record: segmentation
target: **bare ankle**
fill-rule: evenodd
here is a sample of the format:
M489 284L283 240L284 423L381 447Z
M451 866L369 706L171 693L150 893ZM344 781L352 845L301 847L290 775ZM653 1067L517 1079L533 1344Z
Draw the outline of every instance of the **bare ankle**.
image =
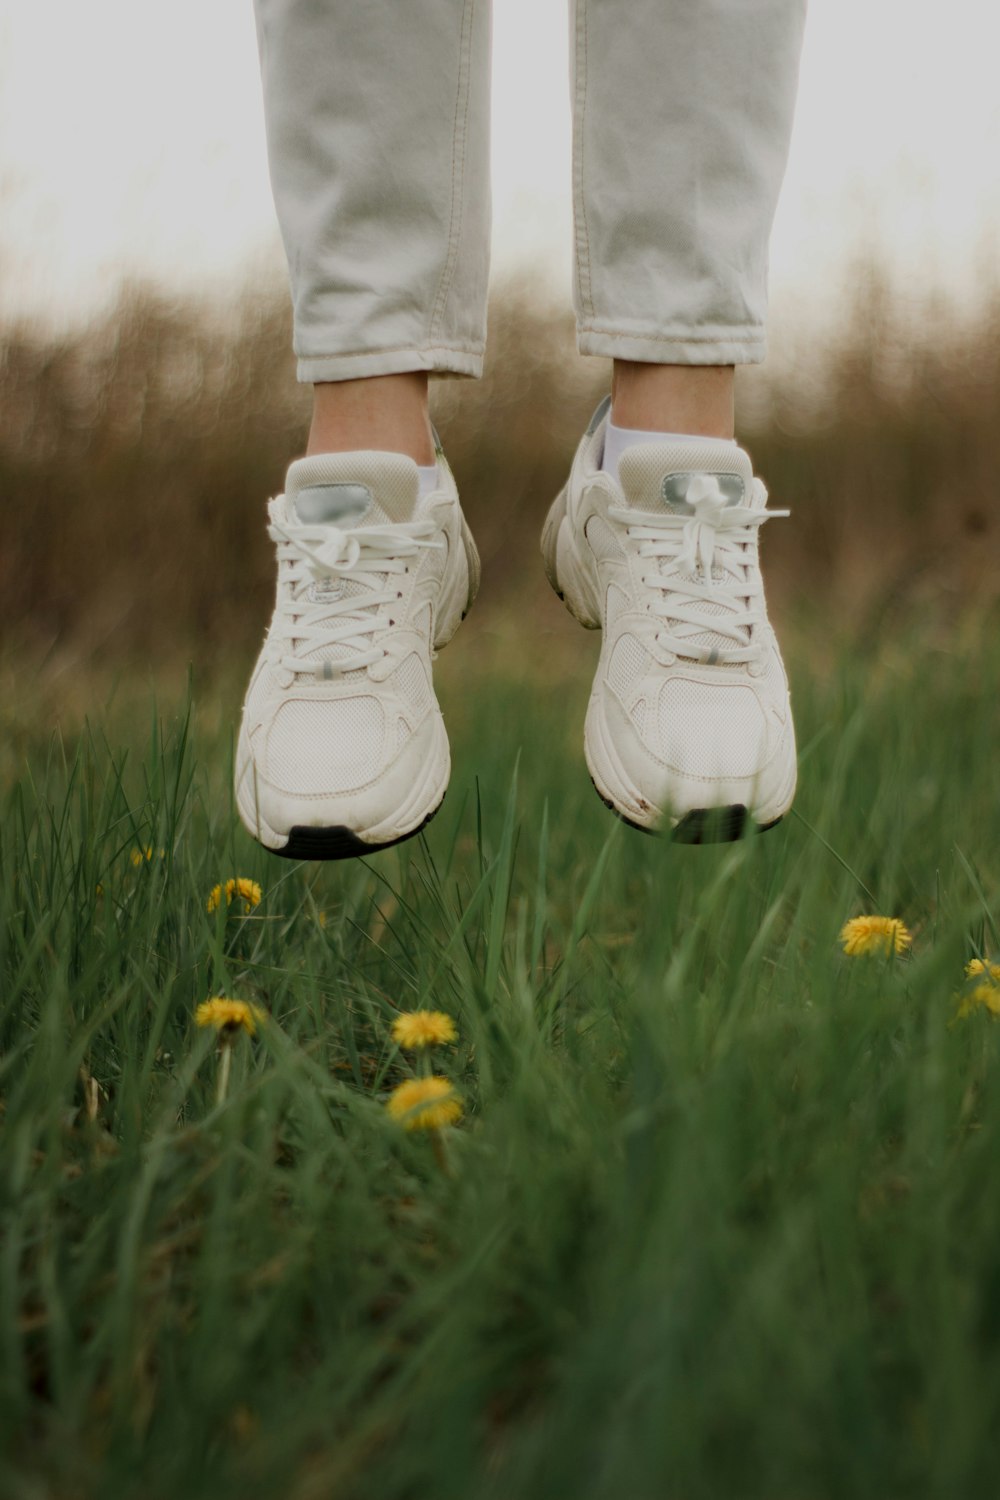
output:
M420 466L434 463L434 445L428 409L428 378L425 372L407 372L400 374L314 385L314 402L307 454L368 450L395 452L410 455Z
M684 365L665 365L615 360L612 382L612 420L616 426L634 429L726 437L734 435L734 368L730 366Z

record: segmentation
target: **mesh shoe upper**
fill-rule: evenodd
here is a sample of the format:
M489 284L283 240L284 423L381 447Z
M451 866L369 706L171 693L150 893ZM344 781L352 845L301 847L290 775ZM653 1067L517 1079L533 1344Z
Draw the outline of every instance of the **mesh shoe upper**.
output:
M777 735L771 732L765 705L771 699L783 725L786 684L764 608L756 535L766 512L766 493L754 478L748 455L731 443L708 439L701 443L641 445L625 451L620 464L621 501L608 503L606 525L619 527L620 548L629 555L632 592L626 608L604 626L611 636L607 680L652 756L684 776L729 780L753 777L761 771L776 748ZM585 527L590 544L598 516ZM641 717L633 711L640 700L645 707Z
M554 506L543 545L550 577L579 620L603 628L604 640L587 719L586 750L597 788L628 818L651 827L663 813L742 803L764 819L785 811L795 780L794 739L785 673L765 605L758 556L759 529L768 518L788 512L768 510L765 486L754 477L749 456L735 444L714 438L637 444L620 455L618 482L601 470L604 422L597 418L581 443L567 489Z
M383 636L393 629L406 629L406 596L422 562L418 552L436 546L433 523L418 519L418 481L415 465L401 454L325 455L296 462L289 471L284 495L270 504L271 533L279 552L278 606L268 641L268 658L254 681L247 702L248 716L258 718L258 728L250 730L259 769L274 786L298 795L347 792L370 783L398 747L397 722L401 717L411 733L434 702L428 689L421 697L398 692L397 672L373 686L368 668L384 658ZM339 561L331 537L355 538L367 531L378 544L351 560L348 546ZM410 680L422 668L411 650L404 669ZM332 570L323 574L324 558Z
M238 795L244 820L258 833L263 819L277 837L286 823L353 827L392 820L394 807L407 810L423 780L437 784L447 780L447 743L431 684L430 661L435 635L450 636L474 589L458 501L448 468L441 462L442 487L421 499L416 464L403 455L360 452L309 457L291 465L284 494L269 503L269 532L279 554L275 612L246 697L237 766ZM262 797L272 809L264 818Z

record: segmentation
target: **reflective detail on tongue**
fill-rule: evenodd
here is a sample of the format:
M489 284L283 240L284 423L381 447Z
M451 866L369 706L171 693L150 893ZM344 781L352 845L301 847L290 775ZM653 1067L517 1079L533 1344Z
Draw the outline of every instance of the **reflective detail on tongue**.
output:
M338 482L308 484L299 489L294 499L295 519L302 524L337 524L344 527L357 523L373 506L373 494L368 486L359 482ZM334 603L345 597L344 581L340 579L326 578L310 584L305 596L312 603Z
M307 485L299 489L294 499L295 518L302 524L349 524L364 515L373 504L373 495L370 487L358 483L332 483Z
M659 483L659 500L666 510L679 517L695 517L699 503L709 501L722 509L748 504L748 476L733 469L671 468ZM712 630L708 621L714 616L721 619L732 613L727 604L704 599L699 607L706 620L706 628L689 635L685 633L685 643L688 649L682 656L709 666L718 665L725 652L733 649L735 643L731 638ZM718 564L713 565L708 577L704 576L700 562L694 569L677 575L679 580L723 586L731 595L734 591L734 577ZM668 590L664 597L667 604L678 596ZM746 645L750 643L748 631L741 630ZM745 605L746 597L737 595Z
M313 455L292 462L286 477L285 492L290 516L308 525L338 525L345 529L360 525L387 525L414 519L418 504L419 477L417 464L408 456L387 452L360 450L350 452ZM304 513L299 507L300 497L314 491ZM360 516L356 511L363 499L369 508Z
M689 516L687 488L697 475L718 476L724 481L741 480L744 486L744 504L753 505L753 473L749 455L728 440L706 437L702 439L690 438L681 441L632 445L619 458L619 482L627 504L636 509L662 514L667 500L686 502L676 513ZM667 489L667 480L675 483Z
M410 457L389 452L360 450L350 452L314 455L293 461L286 476L284 502L286 516L291 522L316 529L317 542L324 528L336 528L348 534L356 527L382 528L414 520L418 504L419 468ZM357 599L357 614L338 613L331 618L331 630L355 624L359 637L368 642L374 619L369 603L373 589L384 585L387 574L363 568L363 578L346 575L327 576L308 583L299 596L304 608L319 611L314 623L323 625L322 608ZM335 681L338 685L367 679L368 665L352 667L351 660L360 654L358 646L344 640L310 648L304 641L295 652L300 663L320 681Z
M678 471L666 475L662 481L661 496L667 509L675 514L694 515L694 505L687 496L693 481L714 481L726 507L742 505L745 499L746 488L744 479L738 473L715 473L707 476L704 471ZM695 499L702 497L696 494Z

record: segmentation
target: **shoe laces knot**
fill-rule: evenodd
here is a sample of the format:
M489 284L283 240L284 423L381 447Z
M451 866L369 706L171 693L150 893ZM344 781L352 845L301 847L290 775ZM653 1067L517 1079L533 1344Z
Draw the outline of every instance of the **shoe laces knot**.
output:
M711 579L718 533L726 527L728 504L715 475L699 474L690 481L685 498L695 511L684 527L681 548L676 559L678 569L696 572L700 564L704 578ZM746 524L741 520L736 520L734 524Z
M307 551L303 550L303 561L314 580L318 582L326 581L333 575L342 575L350 573L359 561L361 554L361 543L357 536L334 526L328 526L322 543Z

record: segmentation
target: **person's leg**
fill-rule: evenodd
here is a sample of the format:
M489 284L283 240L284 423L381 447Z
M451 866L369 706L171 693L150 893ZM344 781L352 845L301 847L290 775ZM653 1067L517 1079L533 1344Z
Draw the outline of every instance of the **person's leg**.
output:
M734 367L730 365L674 365L615 359L613 367L611 394L613 419L623 429L644 429L732 437L734 432Z
M658 0L571 0L574 59L574 175L576 246L575 304L580 352L644 364L731 366L764 358L768 240L790 141L806 0Z
M690 838L735 835L749 819L766 827L788 810L795 783L794 740L783 668L767 618L757 560L757 534L766 515L764 490L733 438L733 366L764 358L768 237L789 145L805 0L634 0L571 0L574 65L575 304L580 351L614 359L611 409L600 408L579 449L569 484L552 509L542 542L549 577L578 619L605 632L587 723L585 751L600 794L626 819L645 829L670 823Z
M299 380L321 383L423 370L477 376L483 367L489 244L489 0L255 0L271 180L291 278Z
M428 376L421 371L402 374L323 383L314 385L313 413L307 448L308 455L364 449L401 452L413 458L418 465L426 466L434 463L434 442L428 407Z
M790 138L805 0L701 0L695 5L646 0L630 4L627 18L612 6L577 0L574 16L577 259L575 293L581 352L614 358L611 420L617 428L733 436L733 366L764 358L768 240Z
M370 852L416 833L442 802L450 769L448 742L431 683L431 655L451 638L476 593L479 563L448 467L435 445L427 409L428 373L477 376L482 370L489 243L488 118L490 0L256 0L269 153L276 206L289 262L299 379L314 385L314 413L307 454L290 467L283 494L270 503L270 533L278 551L278 592L274 617L247 693L237 751L237 805L246 827L268 848L293 858L336 858Z
M481 375L485 334L490 218L488 152L490 0L319 0L255 0L272 186L291 276L299 379L314 384L314 416L308 452L368 445L405 452L423 465L432 462L433 448L425 382L411 379L411 371ZM367 377L383 377L365 388L354 383Z

